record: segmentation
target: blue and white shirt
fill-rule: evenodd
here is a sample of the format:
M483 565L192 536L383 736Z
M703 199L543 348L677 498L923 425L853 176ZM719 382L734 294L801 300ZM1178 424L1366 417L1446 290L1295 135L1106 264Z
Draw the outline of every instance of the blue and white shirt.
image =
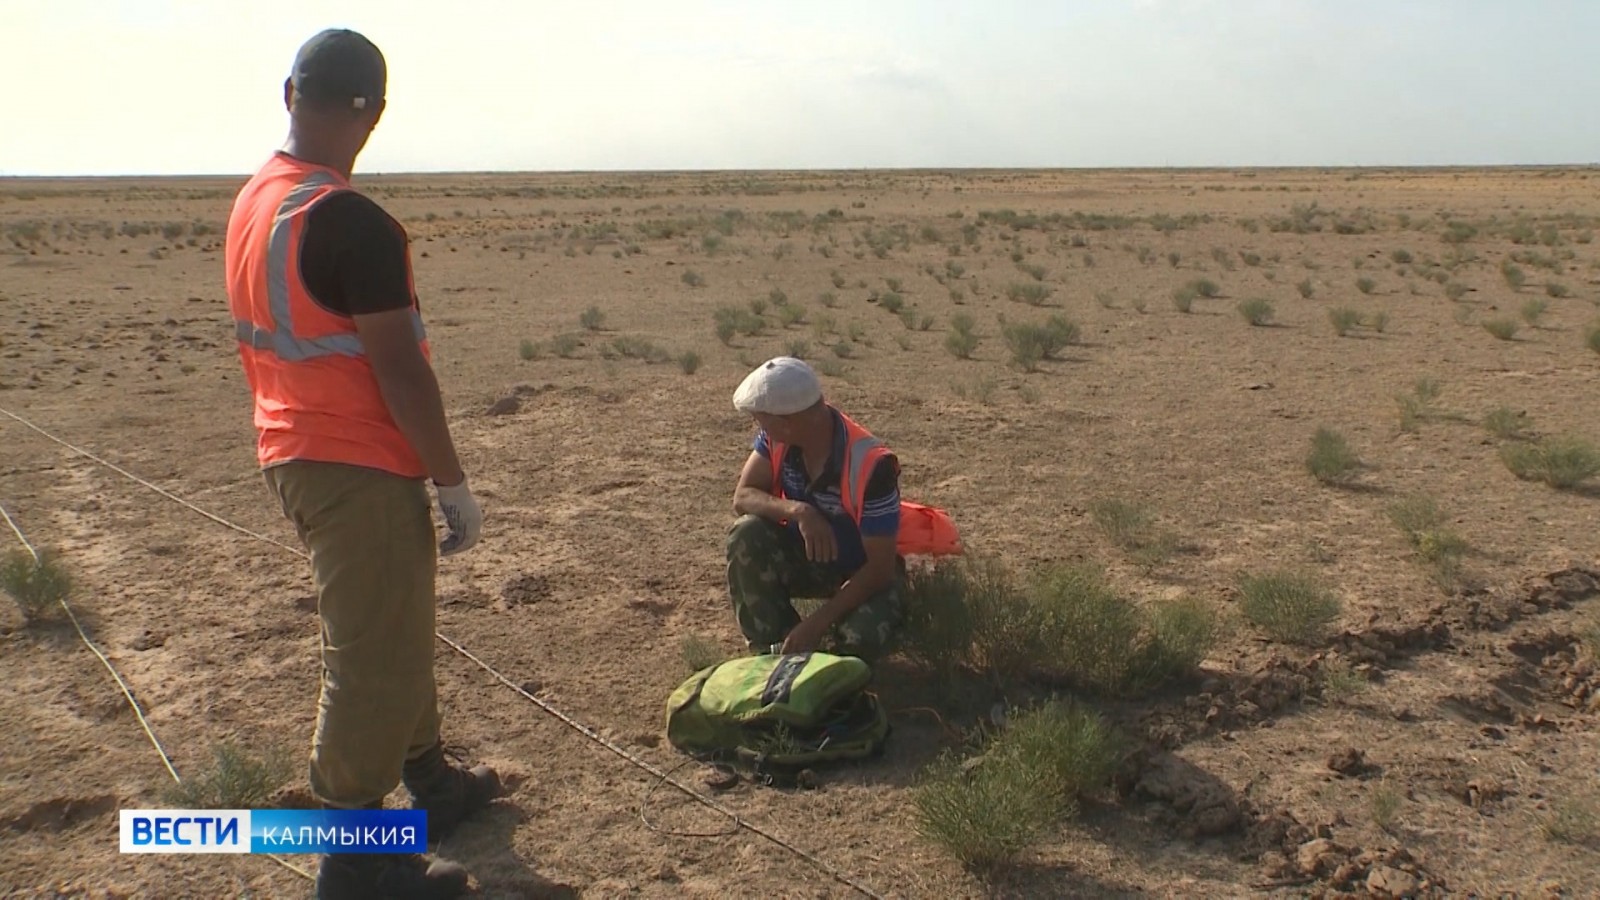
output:
M837 412L833 411L835 420L833 449L821 475L813 482L808 479L801 448L791 445L787 447L780 473L783 495L789 499L810 504L820 510L832 524L838 550L834 565L843 571L853 573L867 561L862 537L889 537L898 534L900 516L897 465L893 455L885 456L876 466L868 478L859 528L844 510L840 487L842 467L846 449L847 431ZM766 431L760 430L754 441L754 451L770 461L770 443ZM799 537L798 524L791 522L788 527Z

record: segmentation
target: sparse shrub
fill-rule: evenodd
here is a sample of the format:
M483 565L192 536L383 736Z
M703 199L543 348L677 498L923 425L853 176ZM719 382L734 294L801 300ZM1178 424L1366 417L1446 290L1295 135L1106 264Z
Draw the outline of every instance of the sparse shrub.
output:
M1501 317L1484 320L1481 324L1483 328L1499 340L1509 341L1514 339L1519 329L1517 322L1509 318Z
M1466 286L1458 282L1449 282L1445 287L1445 291L1447 298L1453 301L1459 301L1464 297L1468 290Z
M1566 285L1555 282L1550 282L1545 285L1546 294L1551 298L1560 299L1566 298L1571 296L1571 291Z
M1220 288L1216 283L1208 279L1198 279L1189 283L1199 297L1209 299L1213 299L1220 296Z
M767 307L767 301L763 298L752 298L748 303L748 307L751 314L757 317L761 317L765 314Z
M1036 281L1043 281L1047 274L1047 270L1042 266L1031 264L1022 263L1018 265L1019 270L1030 276Z
M1312 439L1312 447L1306 461L1307 470L1323 484L1346 484L1363 468L1359 458L1342 435L1327 427L1318 427Z
M1176 542L1171 536L1158 529L1154 516L1142 505L1112 498L1095 501L1089 506L1089 513L1098 529L1114 544L1131 555L1141 565L1151 566L1160 564L1174 552Z
M1296 287L1301 297L1305 299L1311 299L1314 293L1314 286L1310 278L1306 278L1296 283Z
M1390 257L1397 264L1409 264L1414 260L1412 255L1407 249L1399 248L1391 252Z
M1042 283L1014 283L1007 286L1007 296L1010 300L1023 302L1033 306L1040 306L1048 299L1052 292L1050 287Z
M1199 295L1192 285L1186 285L1174 290L1172 297L1174 307L1180 312L1186 314L1192 312L1194 302Z
M1273 318L1274 309L1270 301L1263 298L1250 298L1240 302L1237 309L1251 326L1264 326L1270 324Z
M904 298L898 293L891 292L882 295L879 301L879 305L888 312L892 314L898 315L904 307Z
M797 304L793 305L786 304L778 307L778 317L781 324L785 327L792 327L804 323L807 311L805 307Z
M1557 800L1551 813L1540 826L1546 838L1552 841L1600 849L1600 810L1594 802L1584 798L1573 796Z
M1240 251L1240 257L1246 266L1251 267L1257 267L1261 265L1262 259L1261 255L1257 253L1244 251Z
M1102 308L1110 310L1116 308L1116 304L1114 296L1109 292L1097 292L1095 296L1096 301Z
M1594 323L1586 328L1585 335L1585 345L1593 352L1600 353L1600 323Z
M1181 258L1179 253L1175 251L1167 253L1166 257L1170 267L1175 268L1179 266Z
M700 366L702 361L700 355L694 351L686 351L678 356L679 369L686 375L692 375L697 371Z
M852 343L848 341L839 341L832 346L832 350L836 357L843 359L850 358L854 351L854 347Z
M32 623L46 618L54 608L70 594L72 580L49 552L41 552L37 560L28 551L16 550L7 553L0 565L0 587L17 605L26 623Z
M991 755L1016 757L1057 785L1067 802L1098 793L1108 786L1117 766L1121 742L1100 717L1082 706L1053 701L1033 709L1017 712L990 750Z
M1356 310L1346 307L1340 307L1329 310L1329 319L1332 326L1339 336L1345 336L1359 326L1361 319L1361 314Z
M1356 280L1356 288L1364 295L1368 295L1372 294L1376 287L1376 281L1369 277L1363 277Z
M698 672L721 663L729 658L728 653L713 639L697 634L684 635L679 645L680 655L688 672Z
M1502 461L1518 478L1542 482L1557 489L1572 489L1600 473L1600 450L1589 442L1577 437L1564 435L1552 437L1533 443L1515 443L1502 446L1500 450Z
M1241 612L1244 618L1274 640L1309 645L1321 639L1329 625L1340 616L1342 605L1339 598L1310 575L1281 571L1242 577L1240 583Z
M836 307L838 302L836 295L832 292L824 292L818 295L818 301L823 307L832 309Z
M579 321L582 328L588 331L599 331L603 326L605 318L605 313L596 306L590 306L580 314Z
M1514 290L1519 290L1526 282L1525 272L1509 260L1503 260L1500 268L1501 274L1506 283Z
M229 741L213 747L213 764L204 771L166 789L164 796L169 808L190 809L248 809L265 807L270 797L289 780L293 768L287 753L274 750L258 756Z
M1362 318L1361 324L1377 333L1381 333L1385 332L1389 319L1388 313L1384 311L1379 311Z
M1385 780L1373 790L1370 800L1370 805L1372 820L1379 828L1388 831L1393 825L1400 809L1403 797L1400 792Z
M902 279L890 277L885 279L885 283L889 290L889 291L897 293L902 291Z
M1483 425L1490 433L1503 440L1524 440L1530 437L1530 423L1525 413L1516 411L1508 407L1500 406L1485 415Z
M706 283L704 278L698 273L691 269L683 272L681 279L684 284L692 288L702 287Z
M531 340L524 339L519 346L519 355L522 360L529 361L536 359L539 355L539 349L537 344Z
M1150 610L1148 627L1150 642L1138 657L1140 681L1152 687L1175 677L1180 677L1195 671L1210 653L1221 634L1221 628L1215 612L1201 600L1186 597L1155 603Z
M1403 498L1392 503L1386 511L1389 518L1405 535L1409 543L1423 561L1437 568L1441 576L1452 580L1459 569L1461 559L1469 548L1464 538L1446 525L1444 515L1433 498L1419 494Z
M788 298L786 293L780 288L773 288L769 293L768 298L769 302L775 307L784 307L788 302Z
M1066 798L1060 786L1051 779L1040 780L1039 768L1014 755L984 757L979 764L968 767L952 756L945 756L927 770L912 795L918 833L939 846L967 868L984 871L1011 860L1037 844L1061 817Z
M582 344L581 338L577 334L565 333L552 338L550 344L552 351L562 358L571 358Z
M973 318L965 313L957 313L950 319L951 331L946 335L944 346L952 355L959 359L970 359L979 344L979 339L973 330L975 324Z
M801 339L795 339L787 342L785 350L787 355L799 359L804 359L810 355L811 346L809 341Z
M906 308L901 310L898 316L906 330L914 330L918 318L915 309Z
M1540 320L1549 307L1548 301L1540 298L1531 298L1522 305L1520 312L1523 321L1531 327L1537 328Z
M1050 317L1043 326L1026 323L1007 323L1002 326L1002 336L1011 351L1013 362L1025 371L1030 372L1035 370L1038 362L1055 358L1062 349L1077 341L1079 334L1079 326L1056 314Z

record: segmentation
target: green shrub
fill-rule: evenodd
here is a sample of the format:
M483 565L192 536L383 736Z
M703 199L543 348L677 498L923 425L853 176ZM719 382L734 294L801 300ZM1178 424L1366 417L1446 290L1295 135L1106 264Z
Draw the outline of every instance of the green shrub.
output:
M1036 283L1014 283L1007 286L1007 296L1010 300L1023 302L1033 306L1042 306L1051 294L1053 290L1047 285L1035 282Z
M1175 290L1172 295L1174 307L1179 311L1186 314L1192 312L1194 302L1199 296L1198 292L1191 286L1186 285Z
M47 618L53 609L69 596L71 589L71 579L49 552L41 552L37 560L25 550L14 550L7 553L0 565L0 588L17 604L25 622L32 623Z
M1329 310L1329 320L1336 333L1341 337L1346 335L1360 325L1361 315L1358 311L1347 307L1340 307Z
M232 742L223 742L213 748L213 761L211 766L166 790L163 795L170 808L189 809L248 809L265 807L270 797L289 780L293 768L286 753L274 750L262 755L253 754Z
M1502 446L1500 454L1504 463L1519 479L1540 481L1556 489L1572 489L1600 473L1600 450L1588 441L1572 436L1556 436L1534 443L1518 443Z
M1265 326L1272 322L1274 311L1272 303L1264 298L1251 298L1240 302L1237 309L1251 326Z
M964 765L959 759L948 755L929 768L911 794L917 830L922 837L939 846L967 868L985 871L1012 860L1039 843L1061 818L1068 799L1054 779L1040 779L1039 767L1015 755L984 757L978 765Z
M1496 318L1485 320L1481 323L1483 328L1499 340L1508 341L1513 340L1519 329L1517 322L1509 318Z
M1245 576L1240 582L1241 612L1246 620L1257 627L1274 640L1307 645L1315 643L1323 637L1328 626L1338 618L1343 608L1337 596L1309 575L1286 572L1273 572L1260 575Z
M1343 436L1334 430L1319 426L1313 436L1311 449L1306 462L1307 470L1323 484L1341 484L1349 482L1362 469L1362 463Z

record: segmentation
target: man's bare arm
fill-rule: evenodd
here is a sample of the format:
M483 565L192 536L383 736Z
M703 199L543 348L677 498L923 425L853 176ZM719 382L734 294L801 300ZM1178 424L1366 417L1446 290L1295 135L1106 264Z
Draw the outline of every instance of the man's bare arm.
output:
M459 485L465 478L446 420L442 398L436 377L421 349L414 330L413 313L409 308L354 317L354 322L386 404L397 425L420 458L430 478L440 485Z

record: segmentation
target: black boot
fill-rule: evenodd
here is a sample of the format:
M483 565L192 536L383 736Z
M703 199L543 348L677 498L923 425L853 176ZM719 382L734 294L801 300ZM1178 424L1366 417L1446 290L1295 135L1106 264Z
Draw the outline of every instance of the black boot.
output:
M428 814L428 837L430 841L441 841L448 837L462 821L484 808L503 792L499 776L491 767L480 765L466 770L445 758L442 744L436 744L418 757L404 763L403 782L413 798L412 808L426 810Z
M331 854L323 857L316 882L317 900L448 900L462 895L468 887L468 872L458 863L441 860L430 860L418 854Z

